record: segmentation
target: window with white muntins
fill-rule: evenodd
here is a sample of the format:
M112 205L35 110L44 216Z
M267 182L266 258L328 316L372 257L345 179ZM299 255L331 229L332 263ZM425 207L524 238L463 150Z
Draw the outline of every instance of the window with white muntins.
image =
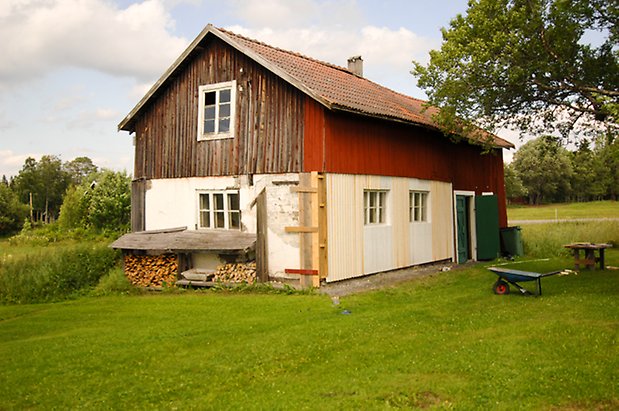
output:
M387 191L383 190L364 190L364 225L386 224L386 205Z
M424 222L428 221L428 192L422 191L409 191L409 222Z
M224 191L222 192L212 191L206 192L199 192L198 204L198 228L209 229L240 229L240 212L239 195L238 191Z
M199 91L198 129L198 140L210 140L234 137L234 126L236 99L236 81L227 82L200 86Z

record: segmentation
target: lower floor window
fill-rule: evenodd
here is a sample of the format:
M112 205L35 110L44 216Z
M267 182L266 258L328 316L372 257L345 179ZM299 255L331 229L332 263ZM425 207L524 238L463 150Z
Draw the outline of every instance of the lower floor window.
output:
M199 228L230 229L240 229L240 223L239 193L235 191L226 191L224 192L203 192L199 193Z
M428 192L416 191L409 191L409 222L424 222L428 220L427 206Z
M386 220L386 198L387 192L382 190L364 190L364 225L384 224Z

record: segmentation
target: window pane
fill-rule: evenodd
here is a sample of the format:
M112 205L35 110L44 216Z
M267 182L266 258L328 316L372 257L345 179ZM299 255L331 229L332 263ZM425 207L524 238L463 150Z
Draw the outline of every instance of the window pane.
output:
M369 192L369 206L370 208L374 208L376 205L376 192Z
M224 89L219 91L220 97L219 95L220 101L220 103L229 102L231 101L231 89Z
M214 120L215 118L215 105L210 105L212 106L206 106L205 109L205 120Z
M223 211L224 209L224 194L220 193L214 193L213 196L214 205L214 209L218 211Z
M228 196L228 209L231 210L238 210L240 209L239 204L239 194L237 193L229 193Z
M236 229L240 228L240 213L235 211L229 213L229 229L236 228Z
M209 195L207 194L200 194L200 209L203 210L208 210L210 209L209 204Z
M219 122L219 130L218 130L220 133L227 132L230 130L230 119L228 118L224 119L221 119Z
M232 106L228 103L229 104L221 104L219 108L219 117L222 118L226 117L230 117L231 107Z
M225 228L225 214L222 210L222 212L220 212L219 211L215 213L215 228Z
M212 105L216 104L216 92L212 91L214 92L209 92L205 93L205 106Z
M213 120L206 120L204 123L204 133L214 133L215 131L215 121Z
M200 227L203 228L210 228L210 213L207 211L201 211L200 214Z

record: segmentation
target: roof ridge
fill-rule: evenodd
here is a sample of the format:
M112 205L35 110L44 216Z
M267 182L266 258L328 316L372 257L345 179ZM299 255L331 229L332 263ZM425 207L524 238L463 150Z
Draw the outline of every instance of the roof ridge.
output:
M216 27L216 29L228 35L231 35L250 42L281 52L285 53L311 61L329 67L355 75L354 73L345 67L314 58L310 57L299 52L294 51L285 49L271 45L267 43L242 35L226 29L220 27Z

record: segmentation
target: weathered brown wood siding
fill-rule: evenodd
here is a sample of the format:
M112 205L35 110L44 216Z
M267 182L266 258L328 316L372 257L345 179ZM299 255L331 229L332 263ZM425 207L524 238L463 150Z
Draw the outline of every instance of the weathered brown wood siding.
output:
M507 226L502 153L499 148L485 155L482 148L462 142L456 144L448 139L439 132L416 126L368 118L356 115L328 111L308 102L306 108L306 119L314 119L314 126L306 125L304 172L315 171L348 174L359 174L412 177L436 181L451 182L454 190L463 190L474 191L478 194L485 192L495 192L499 198L499 216L501 228Z
M184 64L139 116L136 122L135 177L146 179L269 173L298 172L302 170L304 109L305 95L253 61L218 39L210 38ZM213 84L232 80L237 80L236 129L235 138L206 141L197 141L198 101L198 86L206 84Z

